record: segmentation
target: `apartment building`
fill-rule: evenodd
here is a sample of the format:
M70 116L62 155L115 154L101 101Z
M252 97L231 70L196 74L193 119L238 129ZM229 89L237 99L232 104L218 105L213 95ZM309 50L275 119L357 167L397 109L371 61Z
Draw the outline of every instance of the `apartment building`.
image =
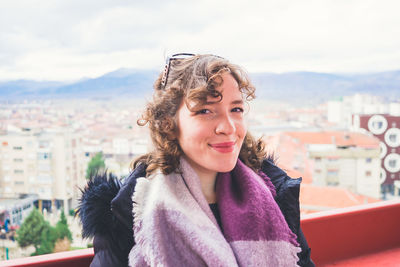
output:
M80 138L67 129L59 128L61 129L48 131L40 130L22 129L18 131L9 132L0 136L0 197L5 198L17 198L21 195L26 194L37 194L39 208L45 208L48 210L55 208L64 207L65 211L76 206L76 200L79 196L79 188L85 184L84 171L85 166L82 163L82 155L80 143Z
M277 138L276 153L282 165L298 171L306 176L312 176L312 185L323 186L337 186L348 189L352 192L375 198L380 198L380 184L381 186L380 174L379 141L375 138L361 133L355 133L344 131L329 131L325 132L287 132L283 133Z
M400 195L400 116L400 112L397 116L386 114L368 114L353 115L352 122L353 130L361 132L367 132L379 139L381 164L380 165L380 176L383 192Z

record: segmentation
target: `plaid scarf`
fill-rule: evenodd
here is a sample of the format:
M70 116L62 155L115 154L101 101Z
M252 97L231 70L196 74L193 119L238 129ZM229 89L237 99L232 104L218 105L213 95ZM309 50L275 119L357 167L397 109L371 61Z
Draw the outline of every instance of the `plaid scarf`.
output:
M222 226L221 230L202 192L199 178L188 162L182 158L180 164L180 173L174 173L167 175L158 172L147 178L139 178L133 195L134 235L136 244L132 249L129 255L129 265L134 266L284 266L297 266L299 248L295 236L289 228L279 208L274 199L275 189L267 176L261 172L257 174L239 160L233 170L228 173L219 173L216 182L216 192Z

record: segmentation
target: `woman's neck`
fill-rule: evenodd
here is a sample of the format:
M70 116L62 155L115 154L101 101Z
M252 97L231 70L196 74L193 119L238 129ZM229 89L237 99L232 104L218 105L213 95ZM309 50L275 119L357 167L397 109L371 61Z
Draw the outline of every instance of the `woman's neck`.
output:
M213 171L206 170L199 168L189 159L188 161L190 165L196 173L198 176L200 181L201 187L202 192L206 199L208 203L216 203L217 201L215 186L217 174L217 172Z
M217 198L215 188L216 179L217 173L215 173L212 175L203 175L198 173L199 178L201 185L201 187L203 194L205 197L208 203L215 203L217 202Z

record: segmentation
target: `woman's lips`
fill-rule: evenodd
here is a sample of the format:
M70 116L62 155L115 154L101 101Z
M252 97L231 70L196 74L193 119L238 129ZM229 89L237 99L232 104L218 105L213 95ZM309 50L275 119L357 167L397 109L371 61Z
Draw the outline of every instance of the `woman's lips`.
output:
M224 143L220 143L210 144L211 147L217 151L223 153L229 153L233 151L234 149L235 142L222 142Z

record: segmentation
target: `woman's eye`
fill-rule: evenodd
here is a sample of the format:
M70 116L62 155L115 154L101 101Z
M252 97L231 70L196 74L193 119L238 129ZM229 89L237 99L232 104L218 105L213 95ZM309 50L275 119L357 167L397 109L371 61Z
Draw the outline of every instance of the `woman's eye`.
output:
M240 107L236 107L232 109L232 112L244 112L244 109Z
M197 111L196 110L196 114L209 114L210 112L210 110L206 109L202 109Z

